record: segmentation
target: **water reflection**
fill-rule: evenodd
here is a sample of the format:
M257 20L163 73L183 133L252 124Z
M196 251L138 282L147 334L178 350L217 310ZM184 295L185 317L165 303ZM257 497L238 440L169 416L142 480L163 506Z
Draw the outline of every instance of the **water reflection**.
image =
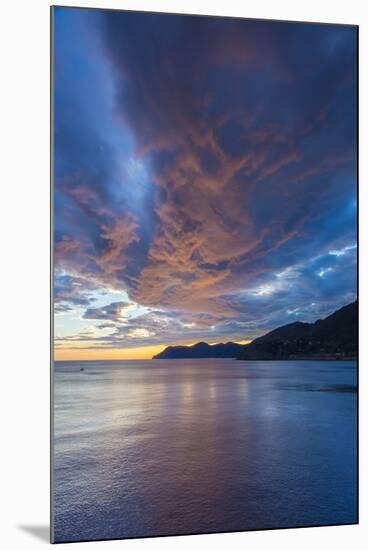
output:
M356 394L338 388L356 386L356 370L353 363L288 362L252 363L227 360L177 361L159 361L91 363L80 373L79 364L55 365L55 519L56 539L60 541L84 539L218 531L330 523L348 523L356 520ZM309 391L316 386L320 391Z

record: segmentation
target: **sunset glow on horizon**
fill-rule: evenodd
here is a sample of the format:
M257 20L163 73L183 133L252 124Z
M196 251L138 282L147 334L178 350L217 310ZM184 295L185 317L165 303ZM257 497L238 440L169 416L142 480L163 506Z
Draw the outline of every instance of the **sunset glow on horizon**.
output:
M151 359L156 354L160 353L166 346L161 345L155 346L144 346L139 348L113 349L87 349L83 348L77 349L57 349L55 353L55 361L68 361L91 360L126 360Z

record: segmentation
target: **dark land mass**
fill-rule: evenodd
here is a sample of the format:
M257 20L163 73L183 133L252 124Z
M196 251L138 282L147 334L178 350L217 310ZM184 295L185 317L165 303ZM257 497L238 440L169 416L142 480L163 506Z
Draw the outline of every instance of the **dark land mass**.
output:
M358 308L356 300L355 302L343 307L323 320L319 320L314 323L295 322L276 329L244 346L237 359L244 360L267 360L304 359L344 359L356 357L358 345Z
M188 359L211 358L236 358L242 360L277 360L300 359L351 359L357 357L358 341L358 310L357 301L343 307L323 320L319 320L314 323L295 322L278 328L254 340L250 344L242 345L231 342L211 345L204 342L200 342L192 346L170 346L152 358L157 359Z
M210 345L204 342L200 342L192 346L170 346L152 358L157 359L176 359L183 358L187 359L208 358L234 358L238 357L244 346L232 342Z

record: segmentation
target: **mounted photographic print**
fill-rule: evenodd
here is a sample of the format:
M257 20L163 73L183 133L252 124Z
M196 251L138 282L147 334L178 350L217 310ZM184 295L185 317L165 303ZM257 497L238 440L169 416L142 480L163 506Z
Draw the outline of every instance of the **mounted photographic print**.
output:
M358 522L357 483L357 82L358 30L356 26L61 7L52 7L52 227L53 243L52 442L52 542L65 542L351 524Z

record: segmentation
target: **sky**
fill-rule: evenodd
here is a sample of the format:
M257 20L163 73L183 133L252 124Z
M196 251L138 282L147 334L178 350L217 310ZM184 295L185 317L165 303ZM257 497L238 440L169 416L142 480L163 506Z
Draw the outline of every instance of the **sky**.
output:
M235 341L247 342L281 325L297 321L315 321L356 299L357 137L356 28L345 26L154 14L56 7L54 11L54 267L55 359L147 359L168 345Z

